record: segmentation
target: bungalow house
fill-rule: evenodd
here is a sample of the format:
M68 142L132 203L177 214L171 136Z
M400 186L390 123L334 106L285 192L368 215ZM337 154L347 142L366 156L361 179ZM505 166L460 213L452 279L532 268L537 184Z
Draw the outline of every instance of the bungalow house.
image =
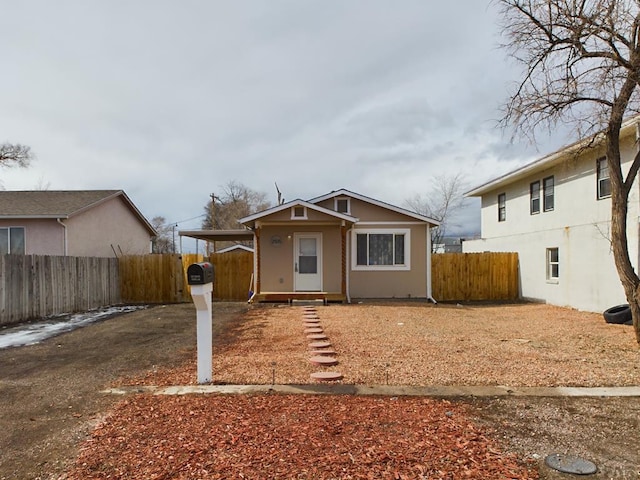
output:
M298 299L321 299L325 301L348 301L352 298L421 298L433 300L431 290L431 243L430 227L440 224L431 218L343 189L305 201L300 198L239 219L245 229L220 231L212 230L180 231L180 235L208 241L244 241L253 240L254 254L252 301L288 301Z
M580 141L488 182L468 192L467 197L481 197L481 239L463 241L463 252L515 252L519 254L520 286L522 298L589 311L602 311L616 304L627 303L618 277L609 240L611 209L611 189L603 139L589 139ZM630 257L637 269L639 250L639 234L640 202L637 183L629 199L628 232ZM623 124L620 142L623 171L627 172L638 149L637 117Z
M430 227L438 225L437 221L416 213L343 189L305 201L297 199L240 219L240 223L252 232L254 237L254 300L274 300L304 298L321 298L327 301L347 301L353 298L431 298Z
M0 254L102 257L112 257L127 254L148 254L151 250L151 240L156 234L155 230L122 190L58 191L0 191Z

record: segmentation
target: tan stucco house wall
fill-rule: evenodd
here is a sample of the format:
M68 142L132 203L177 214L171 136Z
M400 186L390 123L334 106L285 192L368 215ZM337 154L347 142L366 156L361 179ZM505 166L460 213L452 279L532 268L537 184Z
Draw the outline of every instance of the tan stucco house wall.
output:
M254 292L262 294L266 293L320 291L350 298L431 298L430 269L430 227L439 223L434 220L392 205L343 189L308 201L296 200L241 219L241 223L254 232L255 257L254 262ZM309 272L301 272L309 260L314 263ZM311 248L311 258L304 258L303 250ZM309 283L306 278L318 279Z

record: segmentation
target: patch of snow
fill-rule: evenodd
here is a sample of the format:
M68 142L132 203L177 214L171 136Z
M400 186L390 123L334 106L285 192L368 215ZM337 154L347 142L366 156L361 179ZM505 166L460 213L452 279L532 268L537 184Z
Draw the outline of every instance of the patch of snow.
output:
M48 338L80 328L87 325L119 314L132 312L141 309L146 308L146 306L113 306L81 313L54 317L42 321L10 327L0 333L0 349L28 345L32 345L40 342Z

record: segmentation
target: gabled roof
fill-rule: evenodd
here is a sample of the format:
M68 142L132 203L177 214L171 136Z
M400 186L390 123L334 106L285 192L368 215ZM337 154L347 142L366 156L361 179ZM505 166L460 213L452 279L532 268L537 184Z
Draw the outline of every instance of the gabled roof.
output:
M248 247L244 245L234 245L220 250L218 250L214 253L226 253L236 251L244 251L252 253L254 252L254 248Z
M48 218L57 219L67 219L86 211L114 198L121 197L127 206L132 212L145 226L152 236L158 234L129 198L122 190L94 190L56 191L42 190L40 191L0 191L0 219L44 219Z
M239 222L246 225L253 225L255 221L278 212L298 206L303 206L309 209L352 223L356 223L358 220L357 218L346 214L327 209L306 201L299 199L297 199L292 201L273 207L240 219Z
M504 185L511 183L529 175L549 168L562 163L576 155L588 150L602 146L604 139L604 135L595 135L577 141L541 158L493 179L465 193L465 197L470 197L479 196L492 191ZM620 135L620 139L625 138L635 133L636 129L636 125L640 120L640 116L635 116L625 121L622 125Z
M309 200L309 203L318 203L328 199L342 196L346 196L381 207L413 218L422 221L435 225L440 225L440 222L434 219L400 207L390 204L344 189L341 189Z

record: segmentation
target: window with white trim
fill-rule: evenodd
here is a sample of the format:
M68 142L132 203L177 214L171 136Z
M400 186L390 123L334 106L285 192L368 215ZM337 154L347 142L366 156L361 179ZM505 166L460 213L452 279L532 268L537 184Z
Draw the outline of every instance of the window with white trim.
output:
M554 177L550 176L543 179L543 207L545 212L548 211L554 210Z
M307 219L307 208L304 206L293 206L291 209L291 218L294 219Z
M597 159L597 199L609 198L611 195L611 184L607 160L605 156L601 158Z
M498 221L501 222L506 221L506 193L502 193L498 195Z
M548 281L558 281L559 277L559 248L547 248L546 252L547 262L547 272L546 277Z
M8 254L25 255L25 231L24 227L4 227L0 229L0 254Z
M540 181L535 181L530 184L530 214L532 215L540 213Z
M348 197L336 197L335 199L334 206L335 211L339 212L340 213L350 214L350 198Z
M410 270L410 229L386 229L364 230L354 230L353 241L353 250L352 269L357 270Z

